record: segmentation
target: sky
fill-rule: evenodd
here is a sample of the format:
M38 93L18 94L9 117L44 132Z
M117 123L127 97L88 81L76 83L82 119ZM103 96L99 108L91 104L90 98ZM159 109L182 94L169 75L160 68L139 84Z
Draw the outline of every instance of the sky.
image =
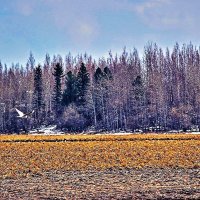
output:
M74 55L86 52L96 57L106 57L110 50L114 53L120 53L125 46L129 52L135 47L142 53L144 46L149 42L155 42L162 48L171 47L177 42L181 44L191 42L195 45L199 46L200 42L200 0L9 0L11 1L0 0L0 60L4 63L11 65L11 63L18 63L25 64L31 51L36 59L36 63L42 63L47 52L51 56L55 54L66 55L69 51Z

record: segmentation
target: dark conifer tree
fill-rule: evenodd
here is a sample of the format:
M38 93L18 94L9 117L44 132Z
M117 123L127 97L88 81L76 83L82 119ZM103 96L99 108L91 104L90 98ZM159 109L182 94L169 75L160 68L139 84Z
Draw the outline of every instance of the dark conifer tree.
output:
M143 101L145 100L144 95L145 93L144 88L143 81L140 75L138 75L132 83L132 87L130 95L131 103L130 109L129 111L131 115L131 121L130 128L134 130L135 129L137 129L143 125L143 121L141 117L143 112L144 112L144 108L143 106L145 102Z
M96 119L98 122L102 120L102 109L103 105L101 105L105 102L103 101L104 99L104 86L103 86L105 74L102 72L101 68L98 67L95 72L94 75L94 84L95 82L94 97L95 103Z
M100 84L104 75L101 69L101 68L98 67L95 72L94 75L94 79L96 84Z
M35 111L35 117L37 120L37 122L39 122L41 117L42 112L44 108L43 90L42 74L42 70L40 65L38 65L34 70L34 85L33 102L33 108Z
M105 67L104 70L104 74L107 80L111 80L112 78L112 74L109 68L107 67Z
M54 68L53 76L55 77L54 92L53 99L54 109L56 117L57 118L58 118L61 112L62 95L61 82L63 75L63 68L61 64L59 63L57 63Z
M138 75L134 81L133 83L134 91L135 100L138 101L140 101L140 104L142 100L144 95L144 89L143 82L141 76Z
M70 71L67 73L65 85L65 90L64 90L62 102L64 106L68 106L70 104L76 101L77 97L77 82L76 82L77 80L75 75Z
M85 67L84 63L82 63L79 71L77 77L77 104L80 106L85 104L86 100L87 93L90 81L89 74L87 71L86 67Z

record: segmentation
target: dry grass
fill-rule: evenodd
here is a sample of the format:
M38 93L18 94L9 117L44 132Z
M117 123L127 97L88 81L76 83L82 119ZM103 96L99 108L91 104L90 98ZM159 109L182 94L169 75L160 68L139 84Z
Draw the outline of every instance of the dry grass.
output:
M0 142L15 142L40 141L106 141L104 140L111 141L117 141L122 140L120 141L129 140L127 141L134 140L200 140L200 134L196 135L192 134L154 134L150 133L152 134L140 134L120 135L108 135L104 134L98 135L51 135L0 135Z
M134 168L138 169L143 168L200 168L200 135L163 135L149 134L147 135L106 136L98 135L99 136L78 135L68 136L70 135L56 136L29 136L25 135L7 136L6 135L0 136L0 177L4 178L9 177L28 176L31 174L40 174L47 171L86 170L100 170L126 168Z

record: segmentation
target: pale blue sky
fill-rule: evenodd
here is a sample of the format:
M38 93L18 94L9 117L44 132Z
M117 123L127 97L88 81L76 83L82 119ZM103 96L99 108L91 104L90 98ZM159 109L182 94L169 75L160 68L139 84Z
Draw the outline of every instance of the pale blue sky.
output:
M172 47L177 41L181 44L191 42L195 45L199 46L200 42L200 0L8 0L10 1L0 0L0 58L3 63L11 64L13 62L26 63L30 51L32 51L37 63L43 61L47 51L50 55L57 54L66 55L69 51L74 55L86 52L97 57L106 56L109 50L120 53L125 45L128 51L136 47L141 53L145 44L149 41L156 42L162 47Z

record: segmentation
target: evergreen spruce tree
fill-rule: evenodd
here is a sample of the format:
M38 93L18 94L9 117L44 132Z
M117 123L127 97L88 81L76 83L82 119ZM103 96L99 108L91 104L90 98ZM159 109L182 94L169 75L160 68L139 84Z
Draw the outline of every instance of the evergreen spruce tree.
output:
M104 74L101 69L101 68L98 67L95 72L94 75L94 80L96 84L100 84L104 75Z
M144 103L144 89L143 82L141 76L138 75L132 83L132 88L130 97L132 106L130 107L131 119L131 129L137 129L142 126L142 122L143 123L141 118L142 114L144 111L143 107Z
M37 119L37 123L40 122L43 109L44 109L43 95L43 91L42 74L42 70L40 65L38 65L34 70L34 85L33 102L33 108L35 111L35 118Z
M143 99L144 93L144 89L143 82L141 76L138 75L134 81L132 85L133 85L134 95L136 101L141 105Z
M61 64L59 63L57 63L54 68L54 70L53 75L55 79L54 90L53 100L55 115L57 119L61 113L61 107L62 99L62 95L61 82L63 75L63 69Z
M103 105L104 101L103 103L104 96L103 98L104 92L104 78L105 80L104 75L105 77L104 72L102 72L101 68L98 67L95 72L94 75L94 82L95 86L94 93L95 107L95 111L96 117L95 115L97 122L98 122L102 120L102 115Z
M33 106L36 111L38 110L39 111L41 110L43 105L44 105L43 102L43 96L42 79L42 72L41 67L39 64L34 70L34 85L33 102Z
M72 103L76 101L77 97L77 87L76 80L77 80L75 75L70 71L67 74L65 84L65 90L64 90L62 102L64 106L67 106Z
M82 63L79 71L77 77L77 101L76 101L78 106L84 105L86 102L87 91L88 91L90 81L89 74L87 71L86 67L85 67L84 63Z
M107 67L105 67L104 70L104 75L107 80L111 80L112 78L112 74L109 68Z

